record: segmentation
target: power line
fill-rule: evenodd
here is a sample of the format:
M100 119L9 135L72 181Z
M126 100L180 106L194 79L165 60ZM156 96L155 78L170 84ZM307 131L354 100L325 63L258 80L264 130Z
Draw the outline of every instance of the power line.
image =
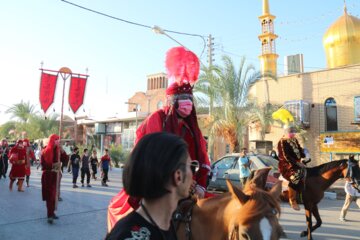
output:
M131 21L113 16L105 13L88 8L74 3L66 0L60 0L63 1L65 3L69 4L87 11L110 18L116 20L126 23L141 27L147 28L152 30L155 28L152 26L143 24ZM198 34L191 33L187 33L173 30L163 29L161 29L165 32L177 34L182 35L193 36L202 38L202 39L204 43L204 48L200 56L200 58L203 53L205 48L206 43L205 38L207 36Z

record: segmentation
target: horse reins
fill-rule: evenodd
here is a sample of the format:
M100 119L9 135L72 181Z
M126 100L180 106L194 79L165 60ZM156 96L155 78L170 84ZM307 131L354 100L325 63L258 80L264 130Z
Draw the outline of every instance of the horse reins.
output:
M197 201L193 199L187 199L180 203L178 208L176 212L174 214L173 220L179 222L181 222L185 224L185 232L186 238L187 240L191 240L192 239L191 230L191 224L193 207L194 207ZM176 231L179 227L179 223L176 228ZM184 211L183 208L180 207L184 207ZM185 212L185 216L184 214Z

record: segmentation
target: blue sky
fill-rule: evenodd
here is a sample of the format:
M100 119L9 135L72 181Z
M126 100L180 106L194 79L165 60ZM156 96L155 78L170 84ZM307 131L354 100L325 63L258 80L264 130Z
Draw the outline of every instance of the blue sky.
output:
M165 36L153 33L150 29L132 25L92 13L70 5L60 0L13 0L0 2L0 67L1 71L0 82L0 124L9 118L4 113L6 107L23 100L39 106L40 62L44 62L43 68L57 70L66 65L75 73L85 73L87 67L89 76L84 105L79 112L95 116L113 116L117 113L126 111L125 101L138 91L146 91L146 76L153 73L164 72L164 59L166 51L177 44ZM262 0L230 0L222 1L188 0L176 1L154 0L149 1L127 0L71 0L71 2L120 18L150 26L157 25L165 29L214 37L215 63L221 64L221 56L227 53L237 64L241 56L245 56L248 62L259 68L260 43L257 38L260 32L260 24L258 18L262 12ZM304 63L306 72L327 67L322 42L322 38L327 28L343 14L343 0L305 0L299 1L270 0L270 12L276 16L275 31L279 36L276 42L276 48L279 55L278 68L280 75L283 70L284 56L300 53L304 53ZM174 38L200 56L204 44L200 37L187 36L169 33ZM347 5L349 14L359 17L360 11L360 2L356 0L348 0ZM54 107L56 112L60 111L61 96L60 91L63 82L58 81ZM65 100L65 114L72 115ZM206 64L206 50L201 60Z

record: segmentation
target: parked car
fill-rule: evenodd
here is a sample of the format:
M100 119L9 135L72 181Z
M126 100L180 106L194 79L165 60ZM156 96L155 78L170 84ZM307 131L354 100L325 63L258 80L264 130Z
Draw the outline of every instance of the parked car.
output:
M209 177L208 186L208 190L214 190L227 191L226 179L228 179L235 185L241 187L241 184L239 176L239 169L238 160L241 154L237 153L224 156L215 162L211 166L211 172ZM267 186L269 188L277 182L280 175L278 168L278 161L270 156L259 154L247 154L251 162L250 169L255 170L270 167L271 169L268 176L266 188Z

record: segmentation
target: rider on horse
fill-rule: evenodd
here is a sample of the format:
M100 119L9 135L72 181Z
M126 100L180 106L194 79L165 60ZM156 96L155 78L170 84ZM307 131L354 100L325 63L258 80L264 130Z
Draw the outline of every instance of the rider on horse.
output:
M278 144L279 160L279 169L283 177L289 181L289 200L291 207L295 210L301 210L296 201L296 191L300 191L302 184L302 180L304 175L304 171L305 165L301 162L301 158L305 157L304 151L295 137L296 133L296 127L287 125L285 129L285 134L280 140Z

